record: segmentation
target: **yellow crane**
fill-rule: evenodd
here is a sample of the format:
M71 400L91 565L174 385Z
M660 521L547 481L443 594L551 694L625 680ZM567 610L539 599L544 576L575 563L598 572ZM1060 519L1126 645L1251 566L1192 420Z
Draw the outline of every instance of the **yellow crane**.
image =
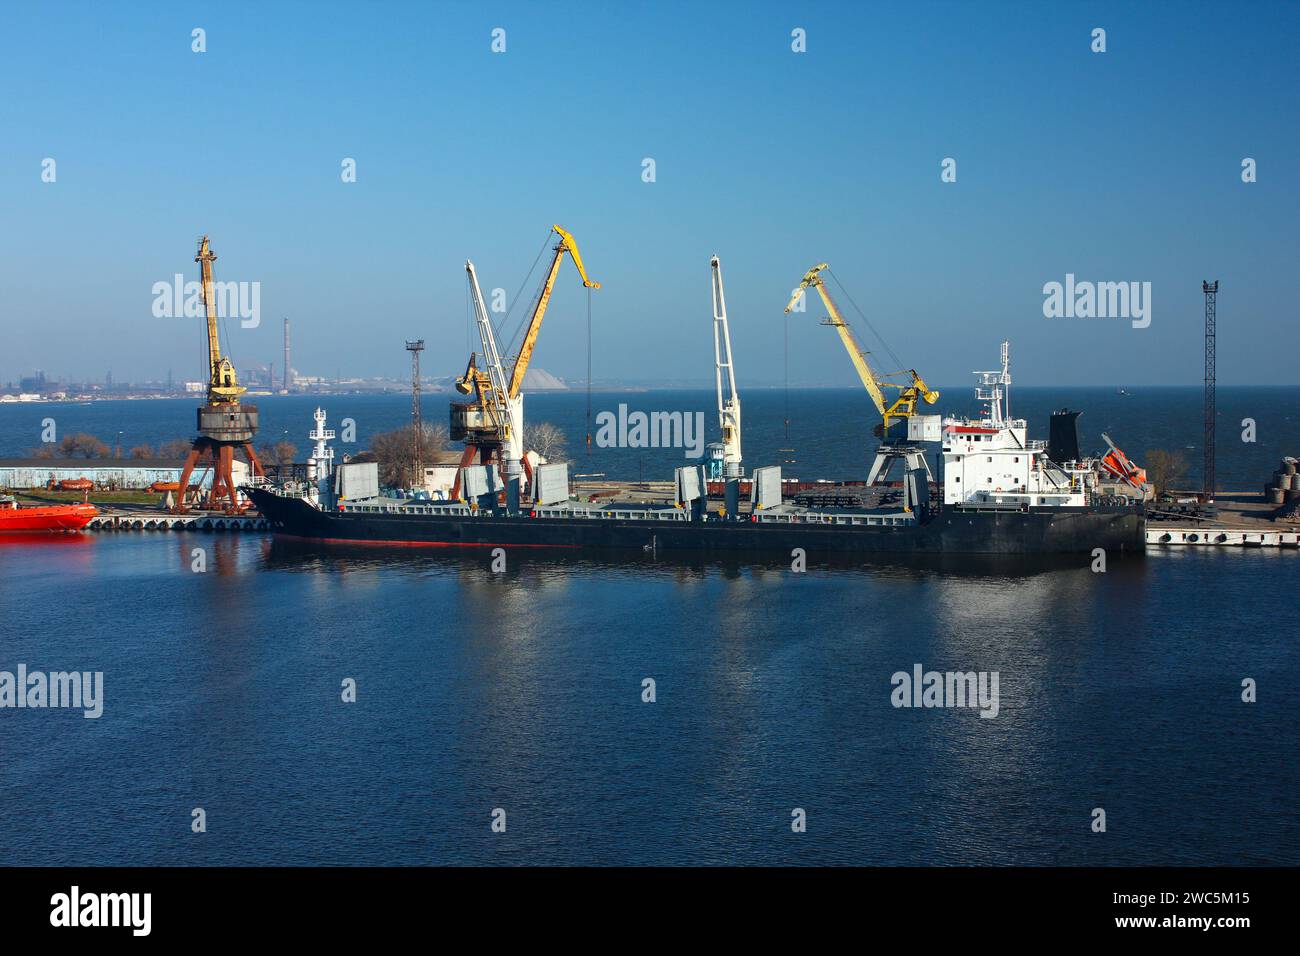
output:
M182 467L174 511L186 511L191 475L200 463L211 469L213 476L206 503L209 508L238 512L248 506L240 498L233 474L234 451L243 450L255 477L263 475L263 470L252 443L259 426L258 408L254 405L242 404L240 400L246 389L238 384L236 371L232 361L222 354L218 336L218 317L212 265L217 258L206 235L201 238L195 260L200 266L202 292L206 315L209 374L206 403L198 408L198 434Z
M238 385L235 367L228 357L222 356L218 336L218 320L213 278L212 264L217 258L215 253L211 250L208 237L203 235L195 261L201 265L202 294L206 312L209 361L209 379L207 398L209 405L223 404L237 401L247 389Z
M554 255L540 294L527 328L508 383L508 392L511 399L518 396L528 367L560 267L566 254L570 255L581 277L583 286L590 289L599 289L601 284L589 279L574 237L558 225L553 225L552 230L560 238L554 249Z
M904 422L915 413L918 400L933 405L939 400L939 391L930 388L914 369L906 370L911 380L908 384L891 382L876 374L867 357L869 353L861 347L830 294L821 275L822 271L830 269L826 263L821 263L806 272L784 311L787 315L809 288L815 288L829 313L829 318L823 323L836 329L858 375L882 418L879 434L888 440L892 426L899 421ZM898 396L891 402L885 393L885 389L897 390Z
M575 238L557 224L551 231L560 238L553 249L553 257L524 332L519 352L507 378L472 262L466 265L486 368L480 368L472 355L464 375L455 383L461 394L474 394L474 401L464 404L452 403L450 439L467 441L460 468L470 465L477 451L485 464L494 450L501 461L503 477L508 482L526 467L522 444L523 422L523 384L561 265L566 256L571 256L586 289L599 289L601 284L588 278ZM459 469L453 494L459 494Z

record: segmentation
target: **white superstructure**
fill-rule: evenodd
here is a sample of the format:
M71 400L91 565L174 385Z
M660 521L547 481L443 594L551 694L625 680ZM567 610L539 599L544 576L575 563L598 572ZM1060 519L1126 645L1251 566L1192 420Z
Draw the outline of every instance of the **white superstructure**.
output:
M1028 440L1026 421L1010 417L1009 390L1009 342L1001 343L1001 370L977 372L976 398L986 403L984 416L978 419L944 419L943 458L944 504L952 506L1003 508L1082 506L1088 502L1088 470L1063 467L1048 460L1045 442Z
M326 414L324 410L318 407L314 413L315 428L307 437L315 443L312 455L307 462L307 477L309 486L315 490L317 500L322 503L328 502L332 495L332 484L334 449L328 445L328 441L335 438L335 430L325 428Z

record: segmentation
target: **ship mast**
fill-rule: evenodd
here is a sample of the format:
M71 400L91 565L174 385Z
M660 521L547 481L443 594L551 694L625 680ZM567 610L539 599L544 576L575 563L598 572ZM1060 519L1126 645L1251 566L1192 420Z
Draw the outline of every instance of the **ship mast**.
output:
M993 426L1001 429L1010 418L1009 387L1011 383L1011 376L1009 370L1009 341L1002 341L1000 350L1001 364L1001 371L983 371L974 373L980 378L976 388L976 399L988 403L988 419Z

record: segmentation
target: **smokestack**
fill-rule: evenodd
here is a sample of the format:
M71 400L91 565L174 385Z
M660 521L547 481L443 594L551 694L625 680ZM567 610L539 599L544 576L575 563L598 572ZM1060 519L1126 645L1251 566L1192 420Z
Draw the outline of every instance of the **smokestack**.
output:
M290 353L290 324L287 316L284 320L284 329L283 333L284 337L283 382L283 393L288 394L290 387L291 376Z

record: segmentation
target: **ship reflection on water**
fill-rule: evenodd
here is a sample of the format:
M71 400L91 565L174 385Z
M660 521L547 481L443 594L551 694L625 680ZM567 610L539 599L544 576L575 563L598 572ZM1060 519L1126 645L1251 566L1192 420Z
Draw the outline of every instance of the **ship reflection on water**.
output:
M1041 558L870 556L809 561L804 574L771 557L510 550L499 573L488 550L330 546L259 535L95 535L73 544L0 547L0 578L6 585L5 646L9 661L105 672L103 721L6 719L0 833L18 831L49 812L46 780L58 772L68 804L57 841L41 830L43 862L238 864L375 863L537 863L1183 864L1286 863L1300 848L1290 812L1300 651L1259 596L1300 586L1296 554L1157 552L1092 571L1092 557ZM998 673L998 715L988 720L972 707L895 707L892 675L924 671ZM167 806L201 796L231 821L197 844L159 805L159 794L180 787ZM1270 702L1247 707L1238 694L1243 675L1271 688ZM491 807L509 808L510 840L495 839L486 822ZM1088 828L1095 806L1120 823L1102 840ZM790 833L793 807L807 810L808 832ZM356 679L357 703L339 701L343 679Z
M877 553L856 555L830 552L804 555L803 571L794 570L795 558L776 558L770 553L672 551L644 552L588 549L505 548L504 567L493 573L494 548L412 547L315 542L276 536L264 553L264 568L288 571L336 571L388 569L396 574L443 569L449 571L481 571L509 576L523 569L626 576L668 576L688 572L734 578L748 575L854 573L909 576L936 574L944 576L983 578L1023 578L1059 572L1093 572L1094 557L1083 554L1003 555ZM1141 581L1148 571L1144 554L1107 557L1104 573L1130 581Z

